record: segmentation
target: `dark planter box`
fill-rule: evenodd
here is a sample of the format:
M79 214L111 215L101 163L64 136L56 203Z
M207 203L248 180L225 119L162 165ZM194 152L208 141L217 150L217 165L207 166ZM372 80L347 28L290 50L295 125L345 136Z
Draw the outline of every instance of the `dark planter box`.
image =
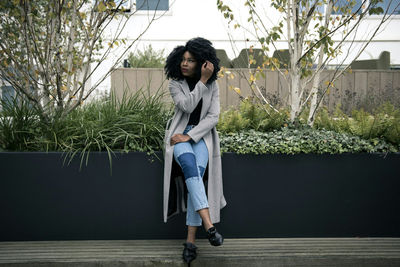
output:
M399 211L400 197L400 154L377 155L372 154L318 155L305 154L293 155L239 155L232 153L224 153L222 159L225 196L228 204L221 212L221 223L217 226L226 238L251 237L400 237L400 215ZM182 214L164 223L162 217L163 163L155 158L151 159L145 153L134 152L126 154L115 154L111 176L106 153L92 153L89 158L89 164L80 171L78 159L68 166L62 166L61 153L0 153L0 204L1 214L0 241L28 240L147 239L185 238L185 218ZM204 231L199 231L199 237L204 236ZM158 154L162 160L162 152Z

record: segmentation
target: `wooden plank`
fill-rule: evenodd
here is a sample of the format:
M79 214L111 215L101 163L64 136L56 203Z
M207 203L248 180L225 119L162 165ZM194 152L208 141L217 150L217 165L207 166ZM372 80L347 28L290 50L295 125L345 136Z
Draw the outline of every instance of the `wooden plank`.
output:
M365 103L367 98L368 78L368 72L366 71L353 71L353 72L355 76L354 88L355 98L354 102L353 109L358 109L362 107Z
M336 105L339 101L340 97L340 93L342 86L342 81L340 77L334 82L333 86L330 87L328 95L329 95L328 104L328 108L330 111L334 111L336 107ZM335 72L331 72L330 79L332 80L334 73Z
M283 76L279 75L278 76L278 87L277 91L278 97L282 104L282 106L287 106L289 105L290 97L289 86L287 82Z
M133 69L127 68L125 69L124 70L123 85L123 89L127 96L134 94L137 90L137 81L136 83L137 78L137 76L136 78L137 73L136 69Z
M384 103L388 101L392 101L396 96L392 93L394 93L393 88L393 72L381 72L380 75L380 91L379 100L379 105Z
M227 80L227 95L226 99L227 108L231 107L232 106L237 108L240 102L240 99L238 95L234 90L230 89L230 87L234 87L232 88L239 87L240 85L240 81L239 70L231 70L234 76L234 78L232 79L228 77Z
M149 78L148 76L149 85L150 85L148 89L149 95L152 96L156 95L157 93L160 94L162 90L163 80L163 70L159 69L149 69L148 72Z
M354 72L350 73L346 72L341 78L342 80L342 84L340 100L342 110L348 114L350 114L353 108L355 101L355 94L356 94L354 89L355 83L355 76Z
M217 82L219 89L219 94L221 110L222 111L226 110L228 105L227 102L227 95L228 91L227 82L227 76L225 73L224 77L219 78L217 81Z
M397 266L391 263L400 263L400 238L255 238L231 239L227 238L222 247L211 247L206 239L197 239L196 244L201 253L195 263L199 263L203 260L210 259L215 266L233 266L232 261L226 262L229 258L242 263L248 262L247 266L258 266L255 262L276 260L277 266L369 266ZM63 262L65 266L76 266L77 262L81 266L99 266L106 263L115 265L119 262L139 265L164 266L165 261L173 265L181 264L182 240L87 240L75 241L0 242L0 266L6 266L12 264L27 264L24 266L35 266L36 262L42 266L55 266L55 264ZM300 263L306 259L313 261L312 265ZM287 258L291 258L291 265L285 265ZM353 265L342 265L350 260ZM375 265L378 258L382 264ZM363 265L354 265L356 263Z
M163 70L162 75L162 88L163 94L162 101L168 105L172 105L173 101L171 96L170 95L169 88L168 86L170 81L167 79L165 74Z
M328 82L329 84L333 76L333 71L327 71L323 73L325 74L323 75L322 75L320 84L321 88L321 93L322 97L323 97L321 105L320 103L321 108L322 106L327 107L329 108L330 100L331 97L330 96L332 88L330 86L328 90Z
M252 98L256 96L256 95L255 91L251 89L250 84L250 77L251 75L249 69L241 69L240 72L241 73L239 81L239 87L241 91L241 96L245 97L244 98L248 97ZM239 103L240 105L240 102Z
M254 96L258 98L263 104L266 103L262 100L263 96L265 98L267 94L266 83L267 78L265 75L265 71L257 71L259 72L254 71L254 73L258 73L256 75L256 80L254 84ZM264 74L264 78L263 76Z
M367 77L367 90L366 103L364 104L364 108L369 111L376 107L380 100L379 100L381 92L380 85L380 72L376 71L369 71Z
M150 93L150 92L152 80L153 79L151 70L147 69L136 69L136 90L141 90L148 96L152 95Z
M330 79L332 71L323 71L320 75L320 81L318 87L319 92L318 93L318 102L321 97L323 92L327 89L327 83ZM320 107L324 106L326 107L328 106L328 102L329 96L325 94L321 103L320 102Z
M282 106L284 102L280 99L279 94L279 89L280 75L278 71L273 71L267 70L266 72L265 70L266 80L265 82L266 94L265 96L271 105L276 106ZM280 78L284 79L283 77Z
M124 70L122 69L116 69L111 75L111 92L113 92L117 98L117 99L121 99L122 98L123 90L123 75Z
M393 97L391 101L392 104L399 108L400 108L400 71L397 71L393 72L393 86L391 94Z

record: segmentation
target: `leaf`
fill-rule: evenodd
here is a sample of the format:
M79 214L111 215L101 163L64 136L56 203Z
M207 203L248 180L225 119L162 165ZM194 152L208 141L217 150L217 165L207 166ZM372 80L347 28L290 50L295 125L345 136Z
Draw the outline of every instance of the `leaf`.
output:
M252 74L251 73L249 80L249 81L253 83L254 81L255 83L256 79L254 75Z
M100 12L104 12L106 9L106 7L103 2L100 2L98 6L98 11Z

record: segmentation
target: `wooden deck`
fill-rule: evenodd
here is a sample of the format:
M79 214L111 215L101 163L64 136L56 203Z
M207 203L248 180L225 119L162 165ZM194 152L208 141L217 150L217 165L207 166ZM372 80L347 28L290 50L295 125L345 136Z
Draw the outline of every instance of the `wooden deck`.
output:
M224 245L220 247L211 247L206 239L197 240L198 252L198 257L190 266L342 266L400 266L400 238L262 238L258 239L226 239ZM0 266L30 266L34 267L55 266L179 266L187 266L181 259L183 240L90 240L86 241L58 241L16 242L0 242Z

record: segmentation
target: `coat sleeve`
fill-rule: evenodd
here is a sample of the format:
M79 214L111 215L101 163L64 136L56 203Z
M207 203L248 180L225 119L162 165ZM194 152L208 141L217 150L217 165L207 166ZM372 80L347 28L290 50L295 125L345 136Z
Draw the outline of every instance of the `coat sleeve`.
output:
M187 133L194 141L196 143L206 134L213 128L217 125L219 118L220 111L219 90L217 83L214 80L214 83L210 107L205 117L201 120L199 122L197 126L193 128Z
M185 94L181 87L181 84L178 82L173 80L169 82L169 87L170 93L176 106L181 110L186 113L192 113L192 112L196 107L202 97L205 90L210 90L200 81L196 84L194 89L188 94Z

